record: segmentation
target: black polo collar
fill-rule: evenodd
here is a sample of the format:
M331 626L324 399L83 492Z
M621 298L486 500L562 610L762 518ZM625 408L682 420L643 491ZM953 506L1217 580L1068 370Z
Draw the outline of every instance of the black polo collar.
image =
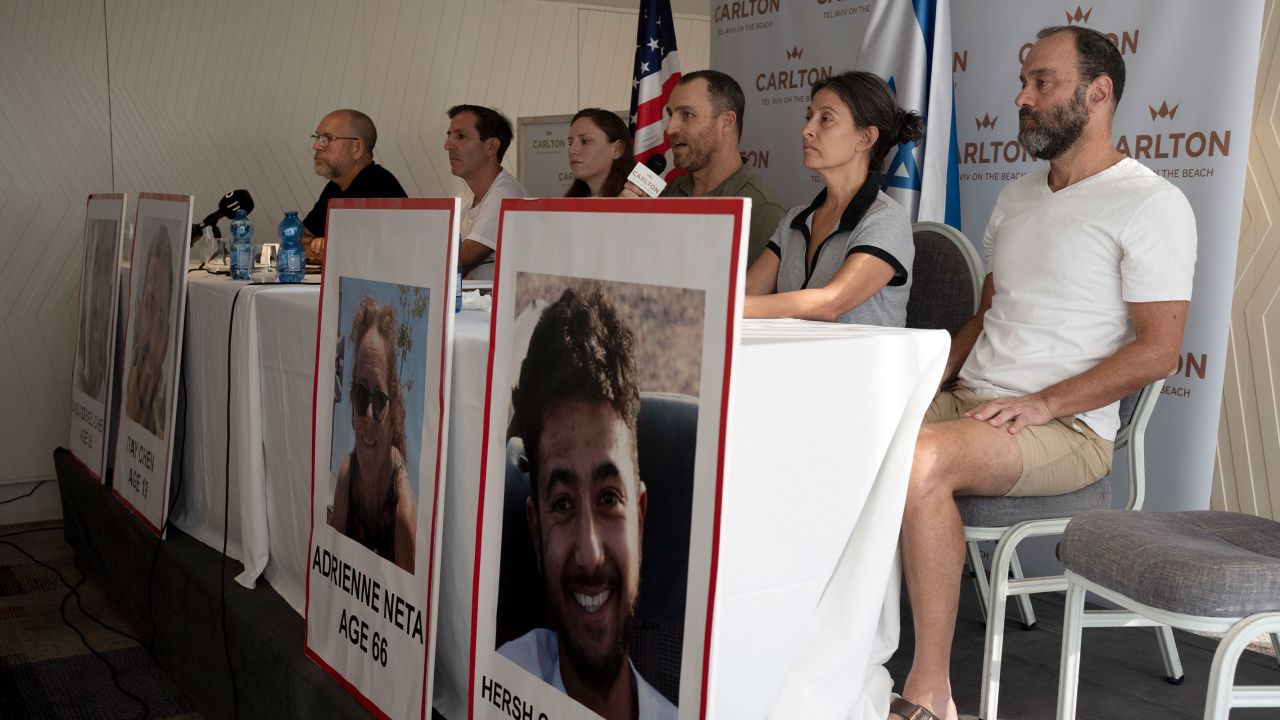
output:
M843 213L837 227L832 231L828 237L839 233L853 230L860 221L876 198L881 186L880 174L869 174L862 186L855 194ZM827 188L823 188L806 209L796 215L791 222L791 228L802 232L807 240L810 236L807 220L825 200L827 196Z

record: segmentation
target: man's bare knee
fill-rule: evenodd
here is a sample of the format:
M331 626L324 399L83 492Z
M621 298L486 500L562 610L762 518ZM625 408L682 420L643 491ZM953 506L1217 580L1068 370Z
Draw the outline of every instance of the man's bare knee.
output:
M923 425L920 430L915 448L908 493L909 498L923 496L944 489L947 482L945 442L933 425Z

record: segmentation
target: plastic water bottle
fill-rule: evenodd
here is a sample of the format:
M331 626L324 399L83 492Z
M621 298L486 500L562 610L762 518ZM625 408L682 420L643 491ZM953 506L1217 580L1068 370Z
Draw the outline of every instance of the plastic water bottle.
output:
M230 231L232 238L230 256L231 278L235 280L249 280L253 264L252 223L247 217L245 210L239 209L230 224Z
M278 280L282 283L297 283L302 281L304 277L304 256L301 242L303 227L296 211L288 211L279 225L278 232L281 244L277 257Z
M462 291L462 273L458 272L456 275L455 298L455 313L459 313L461 311L463 302Z

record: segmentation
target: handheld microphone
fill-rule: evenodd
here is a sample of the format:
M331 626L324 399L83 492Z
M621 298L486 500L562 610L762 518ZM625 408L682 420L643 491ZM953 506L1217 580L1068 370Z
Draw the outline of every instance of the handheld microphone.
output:
M642 163L638 163L628 177L628 181L637 187L648 197L655 198L665 189L667 182L659 175L666 169L666 160L663 154L654 154Z
M201 236L204 227L212 228L215 237L221 238L221 234L217 224L221 218L233 219L237 211L243 209L247 214L251 213L255 206L254 202L249 192L243 189L237 189L229 192L220 198L217 209L204 218L199 224L193 225L192 230L192 244Z

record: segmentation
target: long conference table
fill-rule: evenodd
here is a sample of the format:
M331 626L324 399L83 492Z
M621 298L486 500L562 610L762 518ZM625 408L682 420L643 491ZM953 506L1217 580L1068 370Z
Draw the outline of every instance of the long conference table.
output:
M946 332L779 321L745 321L734 363L710 668L709 717L885 717L892 680L882 666L896 649L899 629L898 533L914 441L921 417L941 376L948 348ZM311 412L319 286L251 285L195 271L189 277L184 366L187 427L182 452L182 486L171 522L207 545L244 563L237 581L250 588L263 578L301 615L304 611L310 514ZM448 719L466 717L471 601L490 315L483 311L464 311L456 316L433 707Z

